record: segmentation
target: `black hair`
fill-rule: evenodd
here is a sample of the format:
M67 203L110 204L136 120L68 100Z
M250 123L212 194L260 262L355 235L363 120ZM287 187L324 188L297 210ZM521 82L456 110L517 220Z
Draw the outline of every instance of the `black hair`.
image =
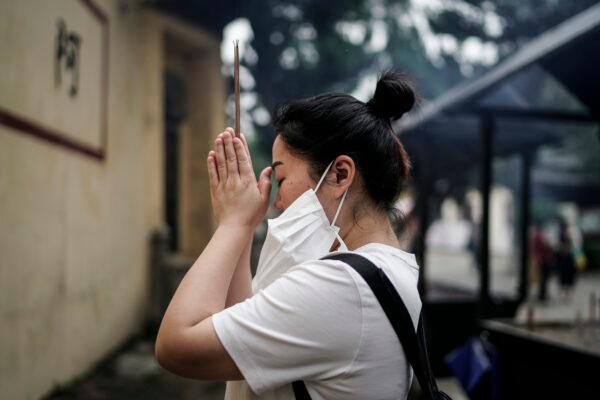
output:
M391 121L396 120L412 108L415 102L415 92L409 79L402 73L392 70L388 70L382 74L378 80L373 98L366 103L360 101L350 95L342 93L326 93L305 99L293 100L277 107L274 116L273 124L276 132L291 152L309 161L309 176L316 182L329 163L338 156L344 154L352 158L364 184L364 188L371 202L379 211L386 212L392 218L399 218L394 205L409 175L410 163L408 156L402 144L392 128ZM356 209L353 216L356 220Z

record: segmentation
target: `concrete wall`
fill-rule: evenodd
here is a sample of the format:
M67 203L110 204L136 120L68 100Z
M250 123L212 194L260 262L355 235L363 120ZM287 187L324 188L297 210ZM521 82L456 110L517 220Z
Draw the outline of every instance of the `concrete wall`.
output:
M94 0L108 21L107 140L102 159L0 123L0 356L0 399L33 399L82 374L141 327L148 311L149 297L149 233L163 223L163 82L167 37L183 40L196 47L195 60L202 72L195 83L211 82L205 95L197 94L214 115L195 116L207 128L194 135L201 153L224 123L222 83L219 67L218 40L170 18L135 8L122 8L116 0ZM45 89L2 92L5 102L14 96L32 96L27 100L34 106L24 111L29 121L35 121L42 115L67 115L75 121L68 134L77 136L81 126L96 124L97 120L82 113L69 113L69 102L55 99L60 95L51 86ZM0 0L0 40L3 46L11 46L19 32L15 27L33 17L44 24L44 12L36 12L37 0ZM64 13L67 25L77 26L77 13L71 12L85 2L77 0L52 1L53 7ZM25 75L37 72L11 68L11 79L33 83L43 79L51 65L41 61L35 78ZM82 64L82 90L89 90L89 76L102 76L97 63ZM189 179L189 184L203 185L205 157L194 150L193 157L201 158L199 162L189 161L199 182ZM198 224L196 247L202 247L210 230L210 215L205 215ZM207 192L197 188L199 201L188 200L188 208L203 209L209 202ZM52 37L46 43L42 39L30 42L31 50L43 54L52 49ZM1 60L0 75L5 74L16 58ZM82 138L93 145L100 143L81 134ZM188 136L198 126L191 121ZM24 48L13 48L14 55L23 52ZM81 27L85 47L87 31ZM87 40L97 40L92 31Z

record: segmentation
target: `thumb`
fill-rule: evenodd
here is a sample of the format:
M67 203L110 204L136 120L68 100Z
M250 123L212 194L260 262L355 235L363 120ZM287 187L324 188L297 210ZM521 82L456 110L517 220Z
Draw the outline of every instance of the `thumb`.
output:
M261 195L262 200L267 202L269 201L271 186L271 182L270 175L271 177L272 168L269 166L262 170L259 177L258 188Z

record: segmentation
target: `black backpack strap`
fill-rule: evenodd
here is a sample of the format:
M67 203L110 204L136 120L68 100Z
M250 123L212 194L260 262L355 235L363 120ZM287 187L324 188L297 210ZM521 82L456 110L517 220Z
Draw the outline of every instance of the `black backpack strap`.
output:
M378 300L400 341L408 362L412 367L415 375L426 397L430 399L449 398L445 393L439 392L429 363L423 324L421 315L416 331L411 317L405 305L392 283L382 270L365 257L354 253L338 253L326 256L321 259L333 259L342 261L349 265L359 273L367 283ZM310 398L303 381L295 381L292 386L297 400L309 400Z
M292 385L295 397L296 400L311 400L311 398L303 381L295 381L291 383L293 384Z

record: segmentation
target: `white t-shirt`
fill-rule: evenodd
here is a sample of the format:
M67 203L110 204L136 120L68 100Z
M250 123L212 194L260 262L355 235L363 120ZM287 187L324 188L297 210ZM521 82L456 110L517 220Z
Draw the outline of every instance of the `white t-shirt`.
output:
M303 380L312 399L403 399L408 395L412 374L397 336L369 286L353 268L339 260L313 260L292 267L277 280L248 299L213 315L213 324L217 335L243 375L246 381L228 381L225 400L261 399L266 400L289 400L294 398L291 381ZM368 243L352 252L365 256L386 273L405 303L416 329L421 303L417 290L418 268L414 255L381 243Z

